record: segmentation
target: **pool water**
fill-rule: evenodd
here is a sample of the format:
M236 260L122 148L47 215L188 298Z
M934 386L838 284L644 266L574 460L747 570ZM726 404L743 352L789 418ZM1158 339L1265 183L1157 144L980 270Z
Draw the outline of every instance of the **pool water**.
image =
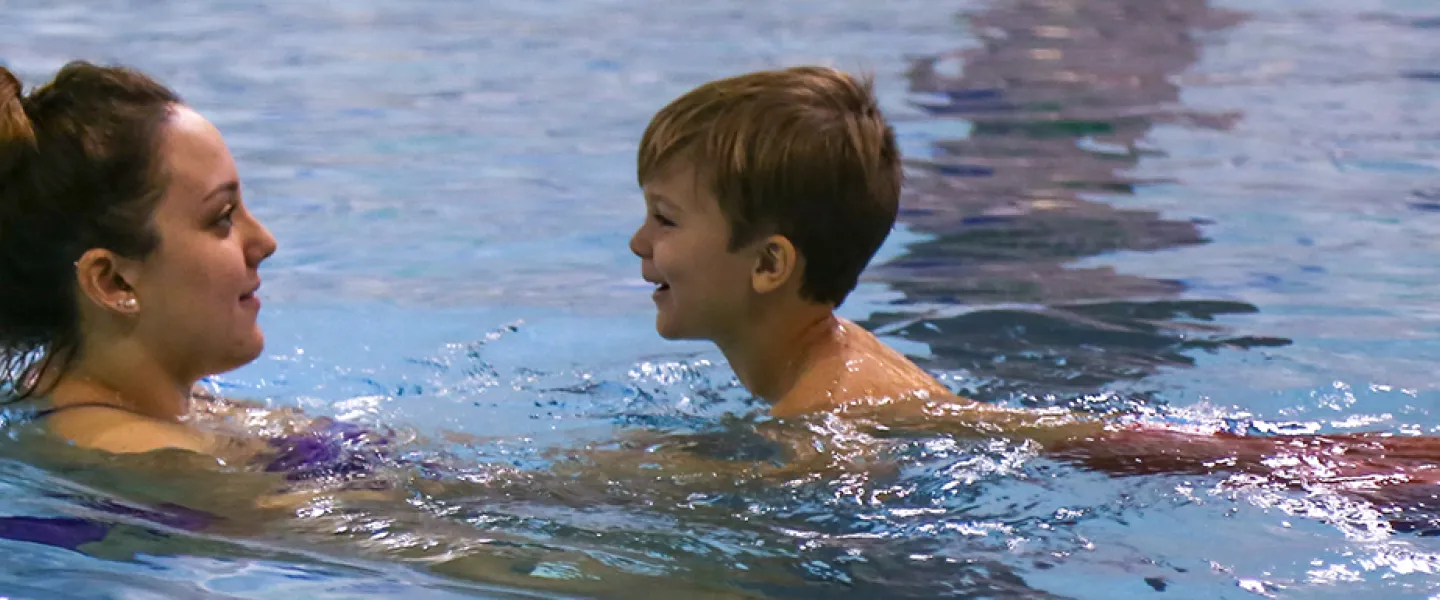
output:
M114 508L249 500L255 478L149 465L132 481L93 458L66 465L19 432L0 451L0 515L114 522L106 539L74 549L0 540L0 596L29 598L674 597L843 598L1431 598L1440 593L1440 520L1430 491L1420 488L1398 509L1319 485L1295 486L1223 473L1118 476L1038 455L1025 444L931 429L875 431L824 419L776 424L739 388L718 353L703 344L666 342L654 335L650 291L625 243L644 213L634 179L634 147L651 113L706 79L781 65L819 63L872 72L910 163L899 226L843 310L970 397L1006 405L1254 420L1306 431L1440 434L1434 367L1440 351L1440 103L1440 11L1428 0L1038 0L749 3L570 0L552 3L111 1L80 4L7 0L0 23L0 61L35 83L72 58L133 63L171 84L224 131L243 173L247 202L280 240L282 250L263 267L267 351L262 360L213 382L224 393L399 432L386 495L305 504L288 518L192 532ZM786 455L775 436L834 458L813 477L760 475ZM727 465L700 472L649 459L644 449L677 449Z

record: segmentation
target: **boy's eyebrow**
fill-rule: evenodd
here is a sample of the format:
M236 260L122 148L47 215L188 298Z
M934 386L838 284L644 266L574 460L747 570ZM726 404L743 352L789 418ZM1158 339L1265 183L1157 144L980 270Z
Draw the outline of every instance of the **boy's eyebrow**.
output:
M670 208L678 210L681 207L675 202L666 196L662 194L654 192L646 192L645 195L646 199L655 204L662 204Z

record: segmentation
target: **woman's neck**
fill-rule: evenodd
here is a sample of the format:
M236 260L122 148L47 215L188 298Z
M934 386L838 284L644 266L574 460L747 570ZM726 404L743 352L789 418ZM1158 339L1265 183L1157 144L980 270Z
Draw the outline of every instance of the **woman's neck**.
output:
M119 343L101 350L86 348L60 377L50 395L56 407L78 403L106 403L139 415L170 422L178 421L190 414L190 393L198 379L179 377L165 369L144 349L130 344Z

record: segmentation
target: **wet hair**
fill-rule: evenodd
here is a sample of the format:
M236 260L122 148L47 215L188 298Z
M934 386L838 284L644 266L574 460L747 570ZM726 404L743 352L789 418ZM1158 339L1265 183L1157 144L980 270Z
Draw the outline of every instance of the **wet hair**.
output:
M159 244L151 219L165 186L158 154L163 126L181 98L140 71L74 61L63 67L51 82L25 95L16 75L0 66L0 383L14 400L45 392L36 388L37 383L67 370L81 343L75 263L85 251L102 247L125 257L143 258Z
M801 288L802 298L838 306L857 285L860 275L888 235L896 219L903 175L893 129L879 111L871 80L823 67L799 67L756 72L706 83L674 100L655 115L642 137L638 155L638 177L641 184L676 160L690 160L702 182L716 197L730 227L730 251L769 235L780 234L791 240L806 261Z

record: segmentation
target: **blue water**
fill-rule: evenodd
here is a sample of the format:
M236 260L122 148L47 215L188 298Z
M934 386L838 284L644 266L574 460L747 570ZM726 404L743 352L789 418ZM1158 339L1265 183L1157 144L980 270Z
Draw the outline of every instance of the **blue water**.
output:
M970 396L994 403L1130 411L1167 407L1184 413L1299 422L1312 429L1440 433L1434 365L1440 356L1440 76L1440 10L1427 0L1072 0L752 2L564 1L544 3L135 1L75 3L9 0L0 5L0 61L36 83L71 58L126 62L157 74L221 127L241 167L247 200L282 243L263 270L267 355L217 382L227 393L418 434L408 451L446 464L441 492L403 482L409 501L310 506L291 519L246 530L191 535L138 521L83 552L0 541L0 596L41 598L508 597L542 596L689 597L700 591L777 598L1431 598L1440 592L1440 551L1433 509L1392 510L1321 488L1289 489L1219 474L1116 477L1037 457L1018 445L925 433L878 437L818 421L798 430L844 460L892 460L903 467L886 478L846 473L785 486L733 477L688 479L664 466L612 478L545 479L555 466L632 435L718 434L718 447L744 454L764 409L738 390L720 356L705 345L664 342L653 334L649 291L624 243L643 213L634 178L634 147L650 115L671 98L708 79L783 64L820 63L873 72L911 163L900 225L844 310ZM42 468L9 447L0 463L0 514L108 518L89 507L107 497L142 504L206 487L171 474L124 486L95 469Z

